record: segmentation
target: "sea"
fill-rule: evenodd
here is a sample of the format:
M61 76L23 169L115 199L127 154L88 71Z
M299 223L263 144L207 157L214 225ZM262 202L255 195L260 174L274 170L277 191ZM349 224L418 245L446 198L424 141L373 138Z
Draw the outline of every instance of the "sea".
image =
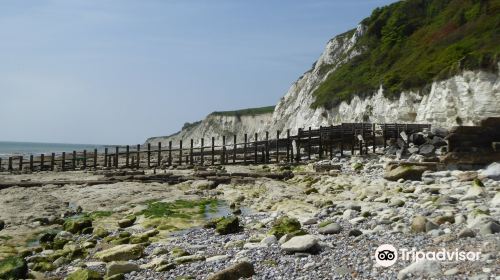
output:
M84 150L91 151L97 148L99 152L103 151L105 147L104 145L88 144L78 144L56 143L48 143L26 142L20 142L0 141L0 157L19 156L35 155L44 154L49 154L53 153L60 154L63 152L70 152L75 151L80 152Z

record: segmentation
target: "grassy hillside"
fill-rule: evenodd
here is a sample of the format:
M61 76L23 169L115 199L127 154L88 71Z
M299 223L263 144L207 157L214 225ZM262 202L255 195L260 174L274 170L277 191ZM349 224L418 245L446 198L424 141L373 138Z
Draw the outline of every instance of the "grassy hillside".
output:
M232 111L217 111L212 113L211 115L222 116L239 116L256 115L269 113L273 113L275 106L266 106L268 107L251 108Z
M365 51L330 74L324 82L314 91L315 99L313 107L330 107L351 99L355 95L370 94L383 85L387 97L395 96L403 90L421 88L435 80L446 79L466 69L470 70L483 69L491 72L496 71L500 50L500 0L407 0L374 10L371 16L361 23L368 28L355 47ZM323 72L332 66L324 66Z

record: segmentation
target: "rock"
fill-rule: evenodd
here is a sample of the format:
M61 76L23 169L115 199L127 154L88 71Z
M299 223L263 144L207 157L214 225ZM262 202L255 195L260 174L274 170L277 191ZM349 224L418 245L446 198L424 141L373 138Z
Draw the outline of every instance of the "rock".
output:
M0 231L4 229L5 225L5 222L2 220L0 220Z
M155 271L159 272L163 272L171 270L175 268L177 266L173 263L169 263L167 264L161 265L156 268Z
M135 244L126 244L124 245L119 245L106 250L101 251L95 254L96 258L106 262L113 261L124 261L141 258L144 249L141 245Z
M93 234L98 237L103 238L109 235L109 231L108 231L105 229L101 227L97 227L96 229L95 227Z
M431 221L427 220L426 224L425 225L425 231L428 232L432 230L434 230L439 229L439 225Z
M392 181L396 181L400 179L418 181L422 180L422 175L424 171L428 170L429 168L425 166L413 165L403 165L395 167L389 165L384 174L384 179Z
M351 229L348 234L348 236L352 236L356 237L361 235L363 234L362 231L361 231L357 229Z
M422 261L414 262L405 268L399 271L397 277L399 280L409 278L409 273L414 277L423 277L427 278L439 276L441 272L441 268L439 262L435 261L424 260Z
M87 228L91 228L92 226L92 220L89 218L79 218L77 219L70 219L65 222L63 226L64 230L74 234L79 233L84 229Z
M158 247L154 249L151 254L154 256L163 255L168 253L169 252L167 248L163 247Z
M234 216L229 216L231 217L225 217L218 221L215 228L216 232L222 235L230 234L232 233L236 233L240 230L239 221L238 217Z
M414 144L418 146L419 146L425 143L426 141L425 136L421 133L415 133L411 134L408 140L409 140L409 142Z
M404 206L405 202L405 201L399 198L395 198L391 199L391 200L389 204L390 207L400 207Z
M446 224L444 223L448 223L452 224L455 223L455 217L453 216L448 216L444 215L442 216L437 216L435 219L435 223L439 225Z
M140 269L138 265L134 263L123 261L118 261L120 262L113 261L107 265L106 272L106 277L110 277L117 274L125 274L133 271L137 271Z
M473 186L469 188L468 187L467 193L459 200L464 201L471 200L475 200L485 195L486 192L484 187L481 187L476 184L473 183Z
M327 160L325 161L323 161L317 162L313 164L313 168L315 172L327 172L333 170L340 170L342 169L342 165L340 164L332 164L331 161Z
M131 217L127 217L118 221L118 226L121 228L126 228L131 226L135 223L136 219L136 216L129 216Z
M484 235L489 234L495 234L500 232L500 224L494 221L489 221L479 226L480 232L480 233Z
M497 192L493 198L490 202L490 205L494 207L499 206L500 206L500 192Z
M209 190L213 189L218 186L217 185L215 182L207 180L197 180L193 182L191 186L196 189L201 190Z
M478 172L474 171L465 171L457 175L457 177L460 181L464 182L468 181L472 181L478 177Z
M341 226L336 223L330 223L323 227L320 227L318 230L319 233L322 234L337 234L341 232L342 228Z
M270 246L274 244L277 244L278 242L277 238L275 237L277 236L271 235L269 236L268 236L264 238L260 241L260 244L267 245L265 246Z
M206 259L205 261L207 262L211 262L224 261L230 258L229 257L228 255L216 255L218 256L213 256Z
M190 256L185 256L179 257L174 259L175 263L179 264L190 263L190 262L203 261L205 260L205 257L200 255L188 255Z
M448 195L442 195L444 196L440 196L435 202L437 205L441 205L454 204L458 203L458 199L454 197L446 196Z
M458 237L461 238L472 238L476 236L475 232L471 229L466 228L466 229L461 230L458 234Z
M420 154L425 156L429 156L433 155L435 150L435 146L431 144L425 144L419 147L419 152Z
M438 136L444 138L449 135L449 130L445 128L441 127L432 127L431 129L431 133L436 136Z
M358 162L354 163L351 166L354 171L361 171L364 167L362 163Z
M140 268L145 269L154 269L158 267L163 265L168 264L168 260L166 258L162 257L157 257L150 261L149 263L141 265Z
M495 180L500 180L500 164L499 162L496 162L492 163L483 171L479 174L482 177L489 178Z
M283 235L288 234L292 234L296 232L301 230L301 226L300 222L296 219L287 217L287 215L276 220L273 225L270 231L269 230L269 234L276 236L279 240Z
M0 261L0 279L23 279L27 278L28 271L28 267L26 261L23 259L19 257L9 257L5 259Z
M413 147L408 148L408 152L411 154L415 154L419 152L419 148L415 146Z
M97 272L92 270L86 269L80 269L68 275L69 276L65 279L67 280L101 280L103 279L101 275Z
M247 278L252 277L255 273L254 267L252 263L244 261L235 264L231 266L208 277L207 280L237 280L241 278Z
M292 238L286 242L281 245L281 249L289 253L302 252L306 252L312 249L318 245L318 241L316 237L312 235L305 235L301 236L297 236Z
M423 216L418 215L413 218L411 225L411 230L416 233L423 232L427 231L426 230L426 227L427 219Z
M304 218L300 220L300 223L303 225L309 225L316 224L318 221L318 219L314 217L310 217L308 218Z
M179 247L174 247L171 252L171 256L175 258L178 257L187 256L191 254L189 253L183 249Z
M459 269L457 268L453 268L446 270L443 274L443 275L448 276L450 276L455 275L459 273Z

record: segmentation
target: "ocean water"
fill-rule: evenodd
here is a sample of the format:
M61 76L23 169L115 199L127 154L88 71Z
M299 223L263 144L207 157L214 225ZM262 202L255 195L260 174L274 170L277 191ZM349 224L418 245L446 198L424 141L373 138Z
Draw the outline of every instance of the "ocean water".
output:
M76 144L54 143L46 143L24 142L16 142L0 141L0 157L17 156L24 155L22 156L31 155L48 154L53 153L60 154L63 152L81 151L85 150L90 151L97 149L100 151L104 150L104 145L82 144Z

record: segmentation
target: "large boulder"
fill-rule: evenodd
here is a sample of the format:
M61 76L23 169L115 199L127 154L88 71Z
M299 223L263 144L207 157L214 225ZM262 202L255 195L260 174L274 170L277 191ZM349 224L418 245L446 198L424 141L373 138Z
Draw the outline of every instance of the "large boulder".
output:
M293 234L301 230L301 226L300 222L296 219L285 216L276 220L273 225L270 231L269 230L269 234L274 235L279 239L280 238L284 235L287 234Z
M342 228L341 226L336 223L330 223L322 227L319 227L318 232L321 234L337 234L341 232Z
M125 274L133 271L137 271L140 269L138 265L134 263L125 261L120 261L118 262L112 262L107 265L106 272L106 277L110 277L114 275L121 274Z
M237 280L241 278L248 278L254 275L255 273L254 267L253 264L245 261L243 262L237 263L208 277L208 280Z
M87 228L91 228L92 226L92 220L89 218L80 218L76 219L70 219L65 222L63 226L65 231L67 231L74 234L79 233L83 230Z
M0 279L23 279L27 277L28 269L27 263L26 263L24 259L17 257L10 257L0 261Z
M289 240L281 245L281 249L286 252L290 253L301 252L307 252L311 250L314 250L316 246L317 248L318 243L318 239L313 235L302 235L304 236L299 236L293 237Z
M104 278L97 272L92 270L86 269L79 269L67 276L66 280L101 280Z
M426 171L430 169L428 166L416 165L398 165L400 166L393 165L389 165L386 170L384 174L384 179L392 181L396 181L400 179L416 181L420 181L422 178L422 174Z
M219 220L216 225L215 230L218 233L222 235L230 234L232 233L236 233L240 230L239 221L238 217L234 216L229 216L231 217L225 217Z
M126 244L124 245L119 245L106 250L104 250L95 254L96 258L106 262L115 261L124 261L141 258L144 248L138 244Z

